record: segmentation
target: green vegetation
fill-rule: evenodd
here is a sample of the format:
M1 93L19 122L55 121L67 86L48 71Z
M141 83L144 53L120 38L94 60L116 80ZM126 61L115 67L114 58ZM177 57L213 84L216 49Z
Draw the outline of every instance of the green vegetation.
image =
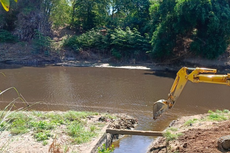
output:
M175 55L176 51L176 46L182 46L177 42L182 43L184 39L191 39L192 41L190 45L190 51L202 56L210 59L215 58L222 54L226 49L229 43L230 29L230 14L229 1L203 0L189 0L191 1L183 0L172 0L158 1L158 0L153 2L153 6L151 7L151 11L153 14L153 24L156 24L153 35L152 40L153 49L152 52L153 56L160 58L166 58Z
M10 131L11 134L15 135L24 134L32 131L34 138L38 141L42 141L43 145L46 145L49 138L53 138L55 133L54 131L62 125L64 132L71 137L73 143L78 144L84 143L90 141L92 137L96 137L100 129L94 122L90 123L86 123L85 120L88 116L98 115L98 113L90 112L81 112L71 111L59 113L51 112L44 112L34 111L30 112L20 111L15 111L17 112L12 111L10 115L3 111L2 110L1 123L1 131Z
M45 35L37 31L35 34L35 38L33 40L33 50L34 48L33 53L36 54L43 54L47 56L50 54L51 45L51 41L52 42L50 37L48 36L43 36Z
M178 131L178 129L174 127L170 127L169 129L168 127L168 131Z
M208 120L215 121L219 121L228 120L229 118L229 110L226 110L226 109L222 111L218 110L215 111L217 112L210 111L209 109L208 114L209 112Z
M112 153L114 150L115 149L113 145L111 147L107 148L106 148L105 144L100 148L99 146L98 151L98 153Z
M96 136L95 130L93 131L92 132L91 128L87 131L85 131L85 126L83 122L83 124L78 121L75 121L71 123L72 124L67 125L67 130L68 136L69 134L72 138L73 136L73 141L77 143L78 144L79 144L89 141L91 138Z
M0 43L6 43L4 42L13 43L17 41L17 37L16 37L10 33L10 32L6 30L0 29Z
M208 111L208 115L205 117L201 119L196 119L196 118L188 120L184 123L184 126L189 126L193 124L198 123L205 121L222 121L230 119L230 111L226 109L222 110L224 111L218 110L214 111L216 112L210 110Z
M164 134L163 134L167 141L169 141L177 139L178 137L184 135L181 133L175 133L177 134L171 133L171 132L167 130Z
M189 125L193 124L199 120L197 119L191 119L187 121L183 124L186 126L190 126Z
M89 48L94 49L101 51L101 54L108 54L113 56L117 59L121 59L122 57L126 59L134 58L137 59L143 59L147 58L145 53L150 50L151 47L149 42L150 40L148 35L146 33L146 36L142 36L136 29L131 30L128 26L125 31L119 28L113 30L109 30L107 31L107 35L103 35L100 31L101 30L96 30L94 29L83 34L79 36L74 36L69 38L64 42L64 46L70 47L71 48L76 52Z
M68 47L77 52L88 50L101 55L111 56L121 61L133 59L138 60L146 60L150 59L163 60L181 56L189 53L206 58L213 59L224 53L229 44L230 36L230 1L224 0L163 0L124 0L120 1L114 0L104 0L100 1L88 0L23 0L12 4L9 12L0 9L0 42L14 42L16 38L21 41L33 42L33 53L42 54L46 56L51 55L52 45L52 34L55 29L60 29L65 27L73 31L77 34L66 39L63 47ZM6 10L10 2L6 0L0 0Z

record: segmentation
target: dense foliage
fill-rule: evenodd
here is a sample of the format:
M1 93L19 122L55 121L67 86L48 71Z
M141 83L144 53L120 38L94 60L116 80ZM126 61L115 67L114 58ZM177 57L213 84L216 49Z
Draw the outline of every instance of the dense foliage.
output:
M17 41L17 38L9 32L6 30L0 29L0 43L2 43L7 42L12 43Z
M177 44L177 42L184 38L191 39L190 50L195 53L204 57L209 58L215 58L219 55L223 53L226 49L229 42L230 34L230 14L229 1L225 0L165 0L161 1L155 1L152 6L153 18L153 24L156 25L153 33L152 42L153 48L152 52L154 57L161 58L166 58L171 56L174 54L174 50L177 45L183 45L181 44Z
M89 30L96 27L100 27L105 26L112 29L117 28L125 28L128 26L131 28L135 28L143 32L146 24L149 20L150 19L149 12L149 7L150 3L149 0L131 0L133 1L127 0L102 0L98 1L90 0L74 0L73 3L72 8L73 6L72 20L71 24L74 28L82 30Z
M134 58L135 59L145 59L146 57L146 52L150 50L151 48L149 35L148 37L147 33L145 37L140 34L136 29L131 30L131 29L127 27L125 31L119 28L112 30L107 30L106 34L104 36L101 30L96 30L94 29L83 34L79 36L75 36L71 37L65 41L64 45L70 47L77 52L82 49L93 48L94 48L100 51L104 54L108 54L111 55L117 59L125 58L126 59Z
M187 46L186 50L197 55L210 59L215 58L224 53L229 44L230 36L230 0L131 0L101 0L99 1L89 0L22 0L17 3L10 3L10 11L6 12L4 9L0 9L0 30L5 30L0 32L1 38L0 42L11 42L11 40L3 40L5 34L7 34L7 39L14 36L23 41L29 41L33 40L36 50L43 50L35 52L42 53L51 46L49 43L52 36L52 29L58 29L63 27L67 27L74 31L77 35L67 39L64 44L76 51L87 49L116 57L118 59L127 59L131 58L138 59L146 59L148 53L154 58L162 60L168 59L182 54L185 50L183 46ZM43 37L48 44L42 42ZM43 44L40 48L38 44ZM102 32L103 28L106 32Z

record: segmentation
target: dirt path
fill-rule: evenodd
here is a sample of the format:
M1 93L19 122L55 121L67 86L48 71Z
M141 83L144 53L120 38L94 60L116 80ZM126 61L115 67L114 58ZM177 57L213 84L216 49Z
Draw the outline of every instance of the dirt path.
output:
M224 114L222 111L218 117L218 113L213 112L215 113L184 117L172 122L172 126L165 130L167 137L160 137L155 140L151 146L148 153L166 153L167 151L170 153L182 152L191 153L197 152L208 153L215 153L222 152L218 148L218 139L223 136L230 135L230 126L229 113ZM215 115L217 114L216 118L211 118L213 114ZM225 118L220 119L222 115ZM222 121L215 121L220 120Z

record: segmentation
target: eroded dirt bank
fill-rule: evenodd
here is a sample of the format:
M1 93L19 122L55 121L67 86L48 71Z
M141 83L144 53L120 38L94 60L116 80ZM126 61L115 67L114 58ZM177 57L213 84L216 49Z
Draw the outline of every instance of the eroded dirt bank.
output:
M218 139L223 136L230 135L230 128L229 111L224 112L218 111L216 112L211 112L207 114L191 116L186 116L176 120L172 122L170 127L165 130L165 137L158 137L151 145L149 149L148 153L165 153L167 152L172 153L181 152L192 153L196 152L211 153L216 153L221 152L218 147Z

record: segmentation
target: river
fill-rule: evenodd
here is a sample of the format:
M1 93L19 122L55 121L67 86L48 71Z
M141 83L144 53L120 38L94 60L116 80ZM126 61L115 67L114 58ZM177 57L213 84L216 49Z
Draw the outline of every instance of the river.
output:
M188 115L192 115L200 113L205 113L209 110L222 109L228 109L230 105L229 99L230 87L223 85L207 84L201 83L197 84L188 82L184 90L176 103L175 107L156 120L152 120L152 106L155 101L163 98L167 98L168 93L174 80L176 73L172 73L160 71L142 70L107 68L75 67L47 66L49 67L31 67L5 68L0 70L6 75L0 75L1 82L0 91L13 86L23 95L27 102L31 104L38 102L40 103L35 105L30 109L47 111L52 110L59 110L64 111L68 110L87 111L93 111L115 113L126 113L134 116L138 118L139 124L136 129L143 130L164 130L172 120L180 116ZM126 152L139 153L145 153L148 147L154 138L141 136L125 136L120 141L114 142L115 148L114 153L122 153ZM17 93L13 90L5 93L0 97L1 105L1 109L5 107L12 100L17 97ZM22 103L18 103L18 107L25 105Z

